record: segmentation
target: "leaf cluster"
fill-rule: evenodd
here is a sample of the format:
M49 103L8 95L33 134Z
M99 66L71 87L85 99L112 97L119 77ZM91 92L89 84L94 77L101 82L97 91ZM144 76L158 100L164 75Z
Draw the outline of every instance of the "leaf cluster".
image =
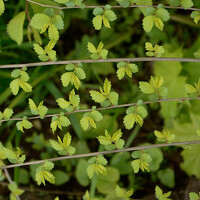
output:
M171 193L172 192L163 193L162 189L158 186L156 186L155 191L156 198L159 200L173 200L167 197L170 197Z
M164 46L155 45L154 47L150 42L146 42L145 44L146 52L147 50L146 54L147 56L152 57L161 57L162 55L165 51L163 47Z
M142 92L146 94L153 94L150 97L151 100L155 100L165 98L165 97L167 94L168 90L167 88L163 86L164 82L163 76L159 75L161 76L157 76L155 77L151 76L151 78L148 84L148 82L142 82L144 81L139 82L139 87L141 91Z
M171 143L175 138L175 134L173 134L168 130L163 130L162 132L155 130L154 133L157 138L158 142L160 142Z
M0 110L0 120L8 120L12 117L13 113L13 109L7 108L2 112Z
M33 44L34 49L36 53L37 53L40 60L43 61L55 61L57 60L56 55L56 51L54 50L53 49L56 43L52 40L44 47L46 48L42 48L39 44L34 43L36 44Z
M28 83L26 82L28 82L30 78L26 71L28 69L25 67L20 70L21 69L16 69L12 71L11 75L14 79L15 78L10 84L11 92L12 90L13 95L17 95L19 91L19 88L21 88L26 92L32 92L32 86Z
M69 119L65 116L64 117L64 113L61 112L59 116L56 116L52 117L52 120L50 126L53 132L54 133L57 129L58 127L61 131L62 129L62 127L66 127L70 125L71 123Z
M103 89L100 87L100 92L96 91L90 91L90 95L92 99L96 102L101 104L104 108L105 107L112 105L118 105L118 100L119 96L118 93L114 92L111 92L111 82L106 78L104 82Z
M102 120L103 119L103 115L98 111L94 109L96 109L96 107L93 107L92 111L90 112L85 113L81 119L80 121L81 127L84 129L82 130L87 130L89 127L89 125L94 128L96 128L96 123L94 122L98 122Z
M149 172L150 171L149 168L149 164L152 160L151 156L143 151L136 151L134 152L133 152L131 156L135 159L135 161L134 159L131 163L131 165L133 168L134 173L138 173L140 168L142 171L146 171L145 170Z
M9 184L8 187L8 188L11 192L10 196L9 194L10 200L18 200L17 196L19 196L24 193L24 190L19 189L16 183L14 182L13 182Z
M49 172L54 168L54 164L51 162L47 160L45 160L43 164L38 167L37 167L35 176L35 180L36 180L38 185L41 185L42 182L45 186L45 181L47 181L53 184L55 183L55 177Z
M42 13L37 13L33 16L31 20L31 24L30 25L34 28L40 31L40 34L44 33L47 29L48 31L48 36L50 40L55 42L56 43L59 39L59 34L58 30L62 30L64 27L64 23L62 18L60 14L55 13L54 9L47 9Z
M131 78L132 78L132 74L138 72L138 68L136 64L134 64L123 62L119 62L117 65L118 70L117 71L117 76L120 81L125 75L126 74Z
M145 16L143 20L143 27L146 32L150 32L152 29L154 25L160 30L162 31L164 26L164 22L168 21L170 17L169 13L164 7L162 4L159 4L157 9L150 7L146 8L144 12L143 12Z
M101 174L106 175L107 173L107 169L106 171L105 164L106 166L108 162L107 161L104 157L103 155L97 155L99 156L91 157L88 161L89 165L90 164L87 168L87 173L89 178L91 179L94 175L95 172L97 175Z
M47 107L43 105L43 101L38 104L40 105L36 106L35 102L31 99L29 97L29 106L32 114L35 115L40 115L40 118L43 119L46 114L48 110L48 109Z
M192 97L195 97L200 96L200 79L199 77L198 83L194 83L194 86L193 86L190 84L185 84L185 89L188 94Z
M24 134L24 129L31 129L33 127L32 123L28 121L26 116L25 116L22 118L24 119L16 123L17 129L23 132Z
M58 141L58 142L54 140L50 140L50 143L53 149L54 149L59 152L57 153L60 155L73 155L75 152L75 148L70 145L71 143L71 139L72 141L71 136L69 132L65 134L62 142L61 138L58 136L57 135Z
M120 188L117 184L116 191L115 189L117 196L117 197L122 198L124 200L130 200L130 198L133 194L133 189L128 190L130 191L125 192L124 189Z
M81 81L79 80L82 80L86 78L86 75L83 69L82 68L82 64L80 63L78 64L70 64L66 65L66 70L70 72L68 72L64 73L61 77L61 81L64 87L67 87L71 81L72 86L73 84L77 90L78 90L81 84Z
M92 53L90 57L94 60L100 59L101 58L105 60L107 59L108 51L107 49L103 49L104 45L102 41L101 41L98 46L97 49L92 43L88 42L87 47L90 53Z
M74 89L70 92L69 97L69 101L64 100L66 99L60 98L55 101L58 103L58 104L60 108L64 109L68 112L75 111L73 110L78 110L79 108L80 99L79 95L76 95Z
M95 16L92 21L94 26L96 30L100 30L102 28L102 24L104 24L105 27L110 28L111 28L110 23L108 22L116 20L117 18L116 14L111 10L111 6L106 4L105 9L99 8L98 7L94 9L93 13Z
M123 139L119 139L122 137L122 133L120 128L119 130L115 132L112 136L109 134L107 130L105 130L105 136L98 136L97 139L98 139L100 144L105 145L105 149L108 150L113 150L117 148L118 149L123 149L124 147L125 141Z
M11 163L16 164L14 163L18 163L22 164L25 160L26 157L24 157L26 156L21 154L23 153L19 147L18 146L15 152L14 150L4 147L3 146L3 151L4 155Z
M141 127L143 124L143 120L148 114L146 110L143 106L137 106L133 107L134 106L130 107L126 110L126 115L123 120L123 122L125 126L126 129L131 129L133 128L135 123L138 123Z

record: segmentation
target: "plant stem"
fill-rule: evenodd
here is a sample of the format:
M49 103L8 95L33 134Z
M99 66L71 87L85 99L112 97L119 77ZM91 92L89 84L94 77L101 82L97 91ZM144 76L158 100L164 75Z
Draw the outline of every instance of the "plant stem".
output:
M200 100L200 97L194 98L186 97L182 97L184 98L177 98L165 99L161 99L154 101L149 101L143 102L143 104L147 104L163 102L177 101L181 101L184 102L186 100ZM135 106L138 104L136 103L131 103L127 104L124 104L113 106L99 108L95 109L99 111L106 110L117 108L121 108L126 107ZM78 110L70 112L66 112L65 115L69 115L75 113L90 112L93 110L91 109L86 109L82 110ZM22 118L12 118L8 120L0 120L0 122L13 121L20 121L24 119ZM55 116L59 116L61 114L52 114L50 115L45 115L44 118L50 118ZM27 118L27 120L40 119L40 116L33 116L35 117L31 117Z
M70 156L65 156L53 158L48 159L48 161L54 162L57 161L70 159L79 158L89 157L93 156L110 154L122 152L129 152L133 151L149 149L154 148L164 147L177 146L189 145L196 144L200 144L200 140L196 141L191 141L177 142L171 143L157 144L146 146L132 147L124 149L109 151L95 152L91 153L74 155ZM38 161L34 161L26 162L22 164L13 164L1 167L0 168L1 169L5 169L17 167L26 166L37 164L41 164L44 163L45 160L36 160Z
M29 1L31 3L39 5L43 7L47 7L51 8L62 9L60 10L65 9L75 9L80 8L80 6L70 7L60 7L56 6L46 5L32 1L33 0L26 0ZM142 8L153 7L157 8L158 5L151 5L153 6L147 5L130 5L129 8ZM180 9L184 10L186 9L182 7L170 6L165 6L165 8L172 9ZM83 8L90 8L88 9L99 8L105 8L105 6L86 6ZM200 9L196 8L189 8L186 10L199 11L200 11ZM119 5L115 6L112 6L112 8L125 8Z
M194 58L179 58L161 57L138 57L136 58L110 58L106 60L101 59L97 60L88 59L80 60L68 60L64 61L46 62L40 62L21 64L12 64L0 65L0 69L6 68L6 69L10 68L14 68L31 67L43 66L56 65L75 64L80 63L107 63L114 62L112 63L121 62L141 62L160 61L168 61L187 62L200 62L200 59Z

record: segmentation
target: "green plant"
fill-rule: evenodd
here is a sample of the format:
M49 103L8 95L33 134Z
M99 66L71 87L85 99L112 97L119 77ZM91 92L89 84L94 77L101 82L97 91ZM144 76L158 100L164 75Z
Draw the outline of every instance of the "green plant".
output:
M152 0L119 0L112 2L112 6L108 5L102 5L94 0L94 5L85 5L82 0L62 0L46 1L26 0L26 5L22 2L16 3L0 0L1 30L7 29L7 36L3 30L0 36L2 41L0 72L0 104L1 108L0 117L2 140L0 144L0 182L6 178L9 180L10 200L19 199L24 191L19 188L21 184L34 185L34 180L39 185L48 183L55 184L52 188L65 183L79 184L83 187L72 186L75 192L80 188L84 190L83 200L114 199L131 199L134 191L134 197L142 198L146 195L137 191L148 186L152 188L157 180L167 187L174 188L175 182L173 165L168 165L172 156L180 153L176 146L190 145L192 148L185 148L180 152L183 162L179 163L182 171L200 178L199 167L199 114L200 84L198 63L200 42L194 32L182 27L186 25L193 28L198 28L200 9L196 8L200 5L197 0L167 0L163 6L159 0L155 6ZM158 185L155 189L155 197L160 200L170 200L171 192L164 193ZM187 9L192 11L191 16L195 24L186 16L170 9ZM199 195L192 192L188 194L191 200L199 200ZM15 168L12 181L7 168ZM170 20L183 24L176 29ZM13 18L10 11L7 16L7 10L12 11L16 7L16 11ZM167 162L163 162L163 155L169 156ZM157 61L145 64L137 61ZM146 176L147 172L151 172L148 182ZM52 171L55 161L59 161L55 166L56 170ZM73 24L79 24L78 29L74 29ZM23 42L24 36L28 38L29 42ZM10 76L9 68L17 68L12 71ZM192 54L197 58L186 58ZM116 63L116 73L112 63ZM74 31L83 34L77 36ZM194 158L197 162L190 164ZM35 156L32 161L32 150ZM20 168L27 165L31 168ZM185 41L187 49L182 45ZM94 106L94 102L98 103L98 107ZM52 195L52 199L60 199ZM128 108L125 115L124 107ZM24 163L26 156L29 161ZM97 41L101 41L96 48ZM165 147L161 152L160 147ZM118 23L112 22L118 19ZM129 78L123 78L126 74ZM147 67L152 67L150 71ZM90 157L87 162L86 157Z

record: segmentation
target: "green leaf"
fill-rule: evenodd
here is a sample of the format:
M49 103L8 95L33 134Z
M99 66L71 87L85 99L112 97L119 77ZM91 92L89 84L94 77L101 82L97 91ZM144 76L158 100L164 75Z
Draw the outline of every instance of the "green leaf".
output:
M162 31L164 26L163 22L160 18L156 17L154 18L154 22L157 28Z
M6 108L3 113L4 119L6 120L10 119L14 112L13 113L13 109L7 108Z
M59 15L55 15L53 19L53 23L56 28L60 30L62 30L64 27L64 23L62 17Z
M183 8L184 7L186 9L190 8L194 5L192 1L193 0L181 0L181 4Z
M25 17L25 11L21 11L23 12L18 13L14 18L10 20L7 26L7 32L10 37L19 45L21 45L21 44L23 40L23 28Z
M71 72L68 72L64 73L61 77L61 81L64 87L67 87L69 84L71 80L73 73Z
M62 185L68 182L70 179L69 175L61 170L55 170L52 174L54 175L55 179L55 185L58 185L56 186Z
M183 162L181 163L181 167L189 176L194 175L198 178L200 178L200 158L199 154L200 146L199 144L197 144L193 146L192 149L184 149L181 153L181 154L183 158ZM193 163L192 165L190 164Z
M78 162L77 166L76 164L76 169L75 176L77 180L81 186L88 186L89 184L89 180L87 174L87 168L89 165L87 161L83 159L80 159Z
M106 96L102 95L100 92L96 91L89 91L90 93L91 98L95 101L95 102L100 103L106 100Z
M102 15L98 15L94 17L92 21L93 22L93 26L94 26L96 30L100 30L102 26L103 18L103 16Z
M133 167L134 173L138 173L139 172L140 164L140 159L137 159L131 162L131 166Z
M2 0L0 0L0 16L4 13L5 9L4 1Z
M199 198L199 195L194 192L190 192L189 195L190 200L199 200L200 196Z
M57 151L62 151L63 149L62 145L57 142L53 140L49 140L52 147L54 149Z
M188 94L199 92L196 90L198 89L189 84L185 84L185 89L187 93L190 93Z
M76 69L75 73L78 77L78 78L82 80L86 78L86 75L83 69L79 67L79 68Z
M111 93L107 96L109 97L109 101L110 101L112 105L118 105L119 94L115 92L109 92Z
M50 23L51 19L50 17L46 15L41 13L38 13L34 15L31 20L31 26L35 28L35 29L39 29L40 30L44 28L46 26L48 27Z
M155 90L149 83L145 82L139 82L139 87L141 91L142 92L146 94L151 94L155 92Z
M93 165L89 165L87 168L87 173L90 180L93 176L95 171L95 164L91 164Z
M120 68L117 70L117 76L120 81L125 75L126 69L125 67L124 67Z
M97 49L96 48L92 43L88 42L87 47L89 51L89 52L95 54L93 53L97 53Z
M52 40L56 42L58 39L59 41L59 34L57 28L53 25L55 24L50 24L48 31L48 35L50 40Z
M132 129L135 123L134 116L135 115L131 113L125 116L123 121L125 128L129 130L130 129Z
M37 54L40 55L45 55L46 53L46 51L39 45L35 43L36 44L33 44L34 49Z
M96 7L93 11L93 13L95 16L100 15L104 14L103 13L103 9L98 7Z
M63 109L67 109L70 105L70 102L67 101L62 98L60 98L55 101L58 103L59 107Z
M124 195L124 190L117 185L116 189L115 189L117 196L122 198L126 195Z
M170 17L169 13L166 9L162 8L158 8L160 9L157 9L156 14L156 16L162 20L163 21L168 21Z
M144 17L143 21L142 25L143 23L143 27L146 32L150 32L152 30L154 23L154 16L150 15L145 17Z
M103 15L103 23L105 27L110 28L111 28L110 24L106 17Z
M106 10L104 13L104 15L108 21L113 21L117 19L117 17L115 13L111 10Z
M104 89L105 95L109 95L111 88L111 82L106 78L104 82Z
M112 191L115 191L116 185L117 187L117 182L119 181L120 177L119 171L116 168L112 167L108 167L106 168L107 170L107 175L104 175L100 174L97 179L97 191L100 193L105 194L109 194L111 190Z
M168 168L158 171L158 177L162 184L170 188L173 188L175 184L175 176L174 172L171 168Z

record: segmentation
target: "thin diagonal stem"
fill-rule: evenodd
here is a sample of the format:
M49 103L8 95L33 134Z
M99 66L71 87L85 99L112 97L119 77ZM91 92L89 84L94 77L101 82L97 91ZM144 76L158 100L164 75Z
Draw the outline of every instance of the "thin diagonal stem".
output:
M182 98L176 98L166 99L162 99L155 101L147 101L142 103L145 104L158 103L163 102L178 101L182 101L182 102L186 100L200 100L200 97L194 98L189 97L186 97ZM135 106L138 104L136 103L131 103L127 104L124 104L113 106L106 107L100 108L95 109L99 111L106 110L117 108L121 108L126 107ZM85 109L81 110L77 110L70 112L66 112L65 115L73 114L75 113L90 112L93 110L91 109ZM12 118L8 120L0 120L0 122L13 121L19 121L24 119L22 118ZM48 118L56 116L58 116L61 114L52 114L50 115L45 115L44 118ZM27 118L28 120L39 119L40 119L40 116L33 116L35 117L31 117Z
M70 7L61 7L49 5L42 4L37 2L35 2L31 0L26 0L29 1L31 3L36 4L43 7L54 8L62 10L67 9L75 9L80 8L80 6ZM200 11L200 9L196 8L190 8L186 9L182 7L170 6L165 6L165 8L170 9L176 9L187 10L196 11ZM152 7L157 8L158 5L151 5L153 6L147 5L131 5L127 7L132 8L139 8ZM105 8L105 6L85 6L84 8L92 9L95 8ZM112 6L112 8L125 8L119 5L115 5L117 6Z
M124 149L109 151L96 152L83 154L79 154L70 156L65 156L53 158L48 159L48 161L54 162L57 161L71 159L88 157L100 155L112 154L122 152L129 152L133 151L149 149L154 148L164 147L177 146L189 145L196 144L200 144L200 141L187 141L183 142L166 143L162 144L156 144L145 146L136 147L132 147ZM19 167L33 165L37 164L41 164L46 160L36 160L38 161L34 161L26 162L22 164L13 164L2 167L0 167L0 169L5 169Z
M8 181L10 184L13 183L13 182L7 169L5 168L3 169L7 179L8 179ZM20 200L20 198L17 194L16 196L17 200Z
M169 61L188 62L200 62L200 59L192 58L169 58L147 57L140 57L136 58L112 58L105 60L101 59L97 60L87 59L89 60L68 60L64 61L46 62L37 62L33 63L17 64L12 64L0 65L0 67L1 69L6 68L6 69L10 68L14 68L31 67L43 66L56 65L75 64L82 63L109 63L113 62L114 63L123 61L126 62L141 62L160 61Z

